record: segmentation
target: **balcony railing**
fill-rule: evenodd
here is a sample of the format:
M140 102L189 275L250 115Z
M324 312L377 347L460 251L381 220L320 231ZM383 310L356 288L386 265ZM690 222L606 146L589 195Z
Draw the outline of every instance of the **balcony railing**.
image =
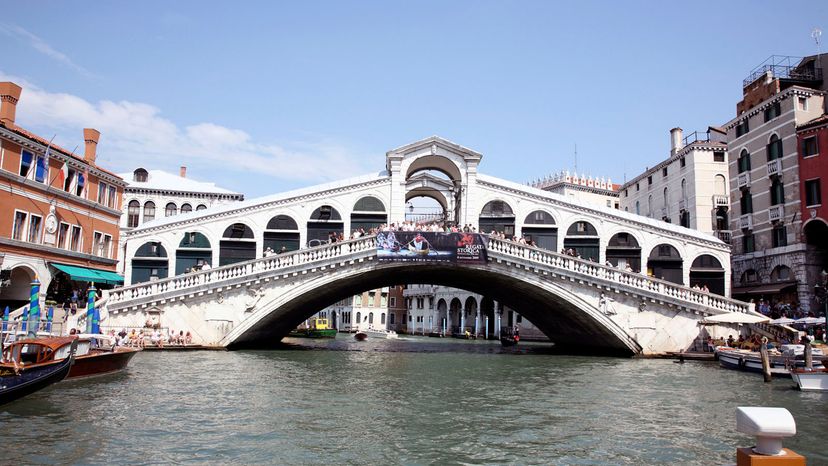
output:
M710 142L710 137L709 132L695 131L687 135L683 139L684 146L687 146L696 142Z
M802 57L782 56L773 55L758 66L743 80L743 87L746 87L769 71L774 78L790 79L812 81L822 79L822 69L814 67L798 66L802 62Z
M767 163L767 172L768 176L780 176L782 172L782 165L780 159L776 159Z
M753 228L752 214L745 214L740 217L740 228L744 230L752 230Z
M729 197L725 195L713 195L712 200L713 198L713 203L714 207L729 207Z
M730 244L732 240L732 235L730 231L724 230L718 230L717 232L716 230L716 235L719 239L728 244Z
M738 188L749 187L751 181L749 172L744 172L737 175L737 186Z
M774 205L769 208L769 220L772 222L776 222L782 220L784 217L784 206L780 204L781 205Z

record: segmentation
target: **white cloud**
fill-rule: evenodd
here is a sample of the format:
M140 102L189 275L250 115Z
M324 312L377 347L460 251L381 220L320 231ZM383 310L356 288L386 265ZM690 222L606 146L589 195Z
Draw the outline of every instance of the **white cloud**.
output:
M9 36L26 43L39 52L67 66L81 74L87 77L94 77L94 75L86 69L72 61L68 56L61 52L56 50L44 40L38 36L19 26L12 24L0 23L0 30Z
M138 166L175 171L179 164L214 171L219 177L209 180L221 185L223 177L238 175L266 175L284 180L311 182L325 182L363 174L372 170L363 166L365 158L355 156L343 146L323 141L295 142L281 145L254 141L245 131L208 123L202 123L181 127L161 116L161 110L149 104L125 101L102 101L93 103L74 95L62 93L50 93L20 78L4 75L0 70L0 80L16 82L24 88L17 109L17 123L45 137L57 132L56 143L70 150L81 142L81 128L94 127L102 133L98 150L100 163L112 171L121 172L131 171Z

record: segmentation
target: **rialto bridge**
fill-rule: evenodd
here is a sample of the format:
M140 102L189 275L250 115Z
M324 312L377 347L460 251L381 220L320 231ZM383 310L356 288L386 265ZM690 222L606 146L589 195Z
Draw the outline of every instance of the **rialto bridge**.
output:
M385 170L375 174L152 221L126 234L125 286L103 295L104 323L108 326L141 326L148 318L161 320L165 327L190 330L199 343L238 347L265 346L274 343L309 315L343 298L377 287L408 283L427 283L456 287L491 297L525 316L557 344L594 352L636 354L687 349L700 334L699 322L706 316L731 312L752 312L751 305L727 298L730 286L729 247L713 236L614 209L589 204L477 172L482 155L435 136L387 152ZM375 235L327 244L331 232L348 237L354 230L404 222L406 203L417 196L431 197L442 206L447 223L473 226L479 231L531 237L539 248L493 238L488 242L488 260L483 264L378 261ZM708 285L712 293L704 293L688 286L696 283ZM558 253L562 248L576 251L580 258Z

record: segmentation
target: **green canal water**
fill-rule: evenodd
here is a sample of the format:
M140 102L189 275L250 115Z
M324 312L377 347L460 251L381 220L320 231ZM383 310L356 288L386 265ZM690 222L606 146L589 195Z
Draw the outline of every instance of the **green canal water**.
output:
M735 447L751 445L753 439L734 431L736 406L778 406L788 408L796 418L798 434L784 444L807 457L810 464L828 464L828 394L797 392L789 379L763 384L759 376L721 369L712 363L563 356L547 354L544 346L527 344L505 349L494 343L419 338L361 342L342 334L334 341L298 341L280 350L225 352L144 352L137 355L125 373L93 380L64 382L0 409L0 425L4 438L3 464L59 463L66 464L510 464L688 464L711 465L735 463Z

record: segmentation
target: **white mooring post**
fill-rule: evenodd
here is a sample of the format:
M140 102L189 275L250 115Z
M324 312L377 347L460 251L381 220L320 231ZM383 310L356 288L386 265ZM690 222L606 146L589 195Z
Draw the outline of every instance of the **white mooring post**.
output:
M796 434L796 425L792 415L787 409L771 407L738 407L736 413L736 423L737 431L756 437L756 446L746 448L737 448L737 466L805 466L806 462L804 457L788 449L782 447L782 439Z

